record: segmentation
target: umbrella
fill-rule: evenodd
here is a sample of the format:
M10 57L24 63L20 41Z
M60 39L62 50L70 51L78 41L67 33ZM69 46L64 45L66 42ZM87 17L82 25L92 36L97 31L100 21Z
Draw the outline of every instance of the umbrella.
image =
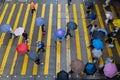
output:
M39 57L35 50L30 50L29 54L28 54L30 59L34 61L36 61Z
M97 70L95 64L96 63L88 63L85 65L85 69L84 72L89 75L93 75L96 71Z
M92 51L93 56L97 58L100 58L102 55L102 51L100 50L98 50L94 48Z
M17 45L16 49L18 53L23 54L27 52L28 50L28 45L26 43L22 43L18 45Z
M94 48L96 48L98 50L103 48L104 44L103 41L102 41L99 39L95 39L92 41Z
M92 38L95 39L102 39L106 37L104 32L100 31L94 31L92 35Z
M43 18L39 17L37 17L35 23L36 26L40 26L44 24L45 22L45 20Z
M63 70L58 73L57 74L57 80L69 80L69 74Z
M22 34L24 31L25 30L21 27L19 27L15 30L14 34L17 36L23 35Z
M105 64L105 66L103 70L105 75L106 76L110 78L114 77L117 73L117 69L116 65L112 63L107 63L109 64Z
M94 21L97 17L97 15L92 13L90 14L88 14L87 17L89 19L93 19Z
M77 60L72 60L70 66L73 72L78 73L85 71L84 70L84 66L85 66L83 62L83 61L76 59Z
M120 19L117 19L113 20L114 27L115 26L120 27Z
M67 23L67 27L72 30L78 29L77 28L77 24L75 22L71 21Z
M55 37L61 39L65 36L66 32L65 30L61 28L61 29L56 30L54 34L55 34Z
M10 27L11 28L9 24L4 24L2 25L1 25L0 29L0 33L6 32L10 31Z
M107 35L107 31L104 29L100 28L96 30L99 31L106 33L105 34L106 37Z
M113 13L109 11L107 13L106 11L106 15L105 13L107 19L108 19L112 20L114 17Z

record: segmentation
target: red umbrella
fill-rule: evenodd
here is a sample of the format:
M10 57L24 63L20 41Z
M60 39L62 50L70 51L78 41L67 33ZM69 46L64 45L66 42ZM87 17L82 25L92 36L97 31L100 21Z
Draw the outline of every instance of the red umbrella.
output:
M22 43L18 45L17 45L16 49L18 53L23 54L27 52L28 50L28 45L26 43Z

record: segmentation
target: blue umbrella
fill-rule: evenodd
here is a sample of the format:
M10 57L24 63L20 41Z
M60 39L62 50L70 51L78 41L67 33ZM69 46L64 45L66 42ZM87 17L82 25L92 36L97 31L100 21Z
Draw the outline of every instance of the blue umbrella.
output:
M101 31L94 31L92 35L92 38L95 39L101 39L105 38L105 33Z
M39 17L37 17L35 23L36 26L40 26L44 24L45 22L45 20L43 18Z
M3 24L0 28L0 33L6 32L10 31L10 27L11 28L9 24Z
M56 38L61 39L65 36L66 32L64 29L59 29L54 32L56 33L54 33Z
M67 23L67 27L72 30L78 29L77 28L77 24L75 22L71 21Z
M96 63L88 63L85 65L85 69L84 72L89 75L93 75L96 71L97 70L95 64Z
M107 31L104 29L100 28L96 31L100 31L105 33L105 36L107 36Z
M92 42L92 43L95 49L96 48L98 50L103 48L104 44L103 41L102 41L99 39L94 39Z
M94 21L97 17L97 15L92 13L90 14L88 14L87 17L89 19L93 19Z

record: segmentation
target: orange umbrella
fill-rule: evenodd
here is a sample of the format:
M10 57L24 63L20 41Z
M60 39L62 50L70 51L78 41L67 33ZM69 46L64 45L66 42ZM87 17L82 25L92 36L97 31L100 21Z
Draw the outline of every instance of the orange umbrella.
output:
M85 71L84 70L85 65L84 65L83 61L76 59L77 60L72 60L70 66L73 72L78 73Z

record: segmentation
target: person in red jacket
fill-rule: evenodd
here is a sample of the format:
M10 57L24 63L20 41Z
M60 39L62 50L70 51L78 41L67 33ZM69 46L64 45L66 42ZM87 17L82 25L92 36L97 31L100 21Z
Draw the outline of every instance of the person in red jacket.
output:
M30 5L31 6L31 10L32 14L34 13L35 9L35 5L33 1L32 1Z

